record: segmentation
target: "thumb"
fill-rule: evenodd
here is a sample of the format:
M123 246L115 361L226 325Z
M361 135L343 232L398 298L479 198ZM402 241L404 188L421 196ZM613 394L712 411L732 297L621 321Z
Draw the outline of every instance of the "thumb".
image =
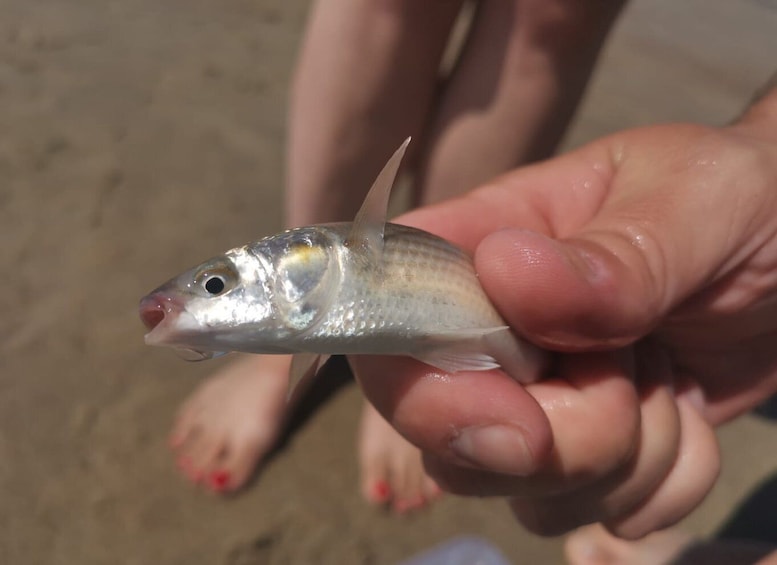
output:
M630 264L606 249L584 239L559 241L536 232L518 229L506 229L487 236L477 248L475 259L481 283L496 306L513 327L539 345L553 349L567 351L618 347L634 341L650 331L664 308L660 304L661 289L656 288L658 281L652 277L643 258L633 254Z
M755 174L757 160L752 149L732 136L706 128L667 126L633 131L619 138L621 158L614 162L605 195L585 220L563 230L547 230L556 237L512 227L490 234L479 243L475 255L476 266L484 289L510 324L536 344L563 352L616 347L633 342L653 330L669 312L692 295L710 289L705 297L719 302L727 297L737 301L736 272L756 255L773 227L775 202L772 189ZM556 198L545 212L549 225L564 226L564 198ZM716 289L716 283L733 272ZM500 182L511 183L510 176Z

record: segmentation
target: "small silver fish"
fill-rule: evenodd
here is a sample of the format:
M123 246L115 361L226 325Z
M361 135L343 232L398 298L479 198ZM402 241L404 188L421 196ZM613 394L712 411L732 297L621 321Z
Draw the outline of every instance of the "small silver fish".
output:
M322 357L337 354L407 355L445 371L502 369L522 383L537 380L543 360L539 350L514 336L481 289L469 255L448 242L424 231L386 222L388 198L409 138L389 160L370 190L354 222L317 225L292 229L226 252L174 278L147 295L140 301L140 316L147 328L146 343L183 349L198 359L208 359L222 352L235 351L270 354L295 354L291 372L292 385L321 366Z

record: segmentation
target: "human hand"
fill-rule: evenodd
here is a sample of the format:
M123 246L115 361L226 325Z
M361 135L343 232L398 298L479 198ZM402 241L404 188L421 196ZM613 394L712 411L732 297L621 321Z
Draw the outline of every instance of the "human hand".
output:
M777 389L777 95L756 104L737 124L724 128L671 125L629 131L605 138L560 158L511 173L459 199L408 214L399 221L439 234L472 252L484 288L510 325L529 340L558 354L546 380L523 388L500 371L447 375L406 358L351 360L369 399L402 434L425 451L427 469L443 488L462 494L508 496L515 515L529 530L554 535L586 523L602 522L620 537L638 537L679 520L701 501L718 476L719 460L713 426L753 407Z

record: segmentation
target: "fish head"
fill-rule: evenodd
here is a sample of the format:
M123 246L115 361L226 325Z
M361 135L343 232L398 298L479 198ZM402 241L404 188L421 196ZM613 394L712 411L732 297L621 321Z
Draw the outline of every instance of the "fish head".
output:
M148 329L145 340L148 345L170 346L188 351L187 359L211 358L213 352L238 351L261 353L292 353L297 351L294 340L314 328L330 307L339 285L338 241L332 231L316 227L291 230L227 252L179 275L145 296L140 303L140 317Z
M145 336L145 342L150 345L171 346L188 352L185 358L192 360L211 358L214 353L239 349L247 331L271 325L274 315L267 283L269 276L263 261L245 248L236 248L222 255L212 258L168 281L141 299L139 309L140 318L149 331Z

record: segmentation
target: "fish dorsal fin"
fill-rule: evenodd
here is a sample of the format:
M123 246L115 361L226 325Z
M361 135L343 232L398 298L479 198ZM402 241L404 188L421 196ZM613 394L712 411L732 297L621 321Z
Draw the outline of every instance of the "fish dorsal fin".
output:
M355 251L365 253L377 262L381 259L384 241L384 229L387 218L389 197L403 157L412 138L408 137L392 156L381 171L371 187L361 207L354 220L349 234L346 240L346 246Z

